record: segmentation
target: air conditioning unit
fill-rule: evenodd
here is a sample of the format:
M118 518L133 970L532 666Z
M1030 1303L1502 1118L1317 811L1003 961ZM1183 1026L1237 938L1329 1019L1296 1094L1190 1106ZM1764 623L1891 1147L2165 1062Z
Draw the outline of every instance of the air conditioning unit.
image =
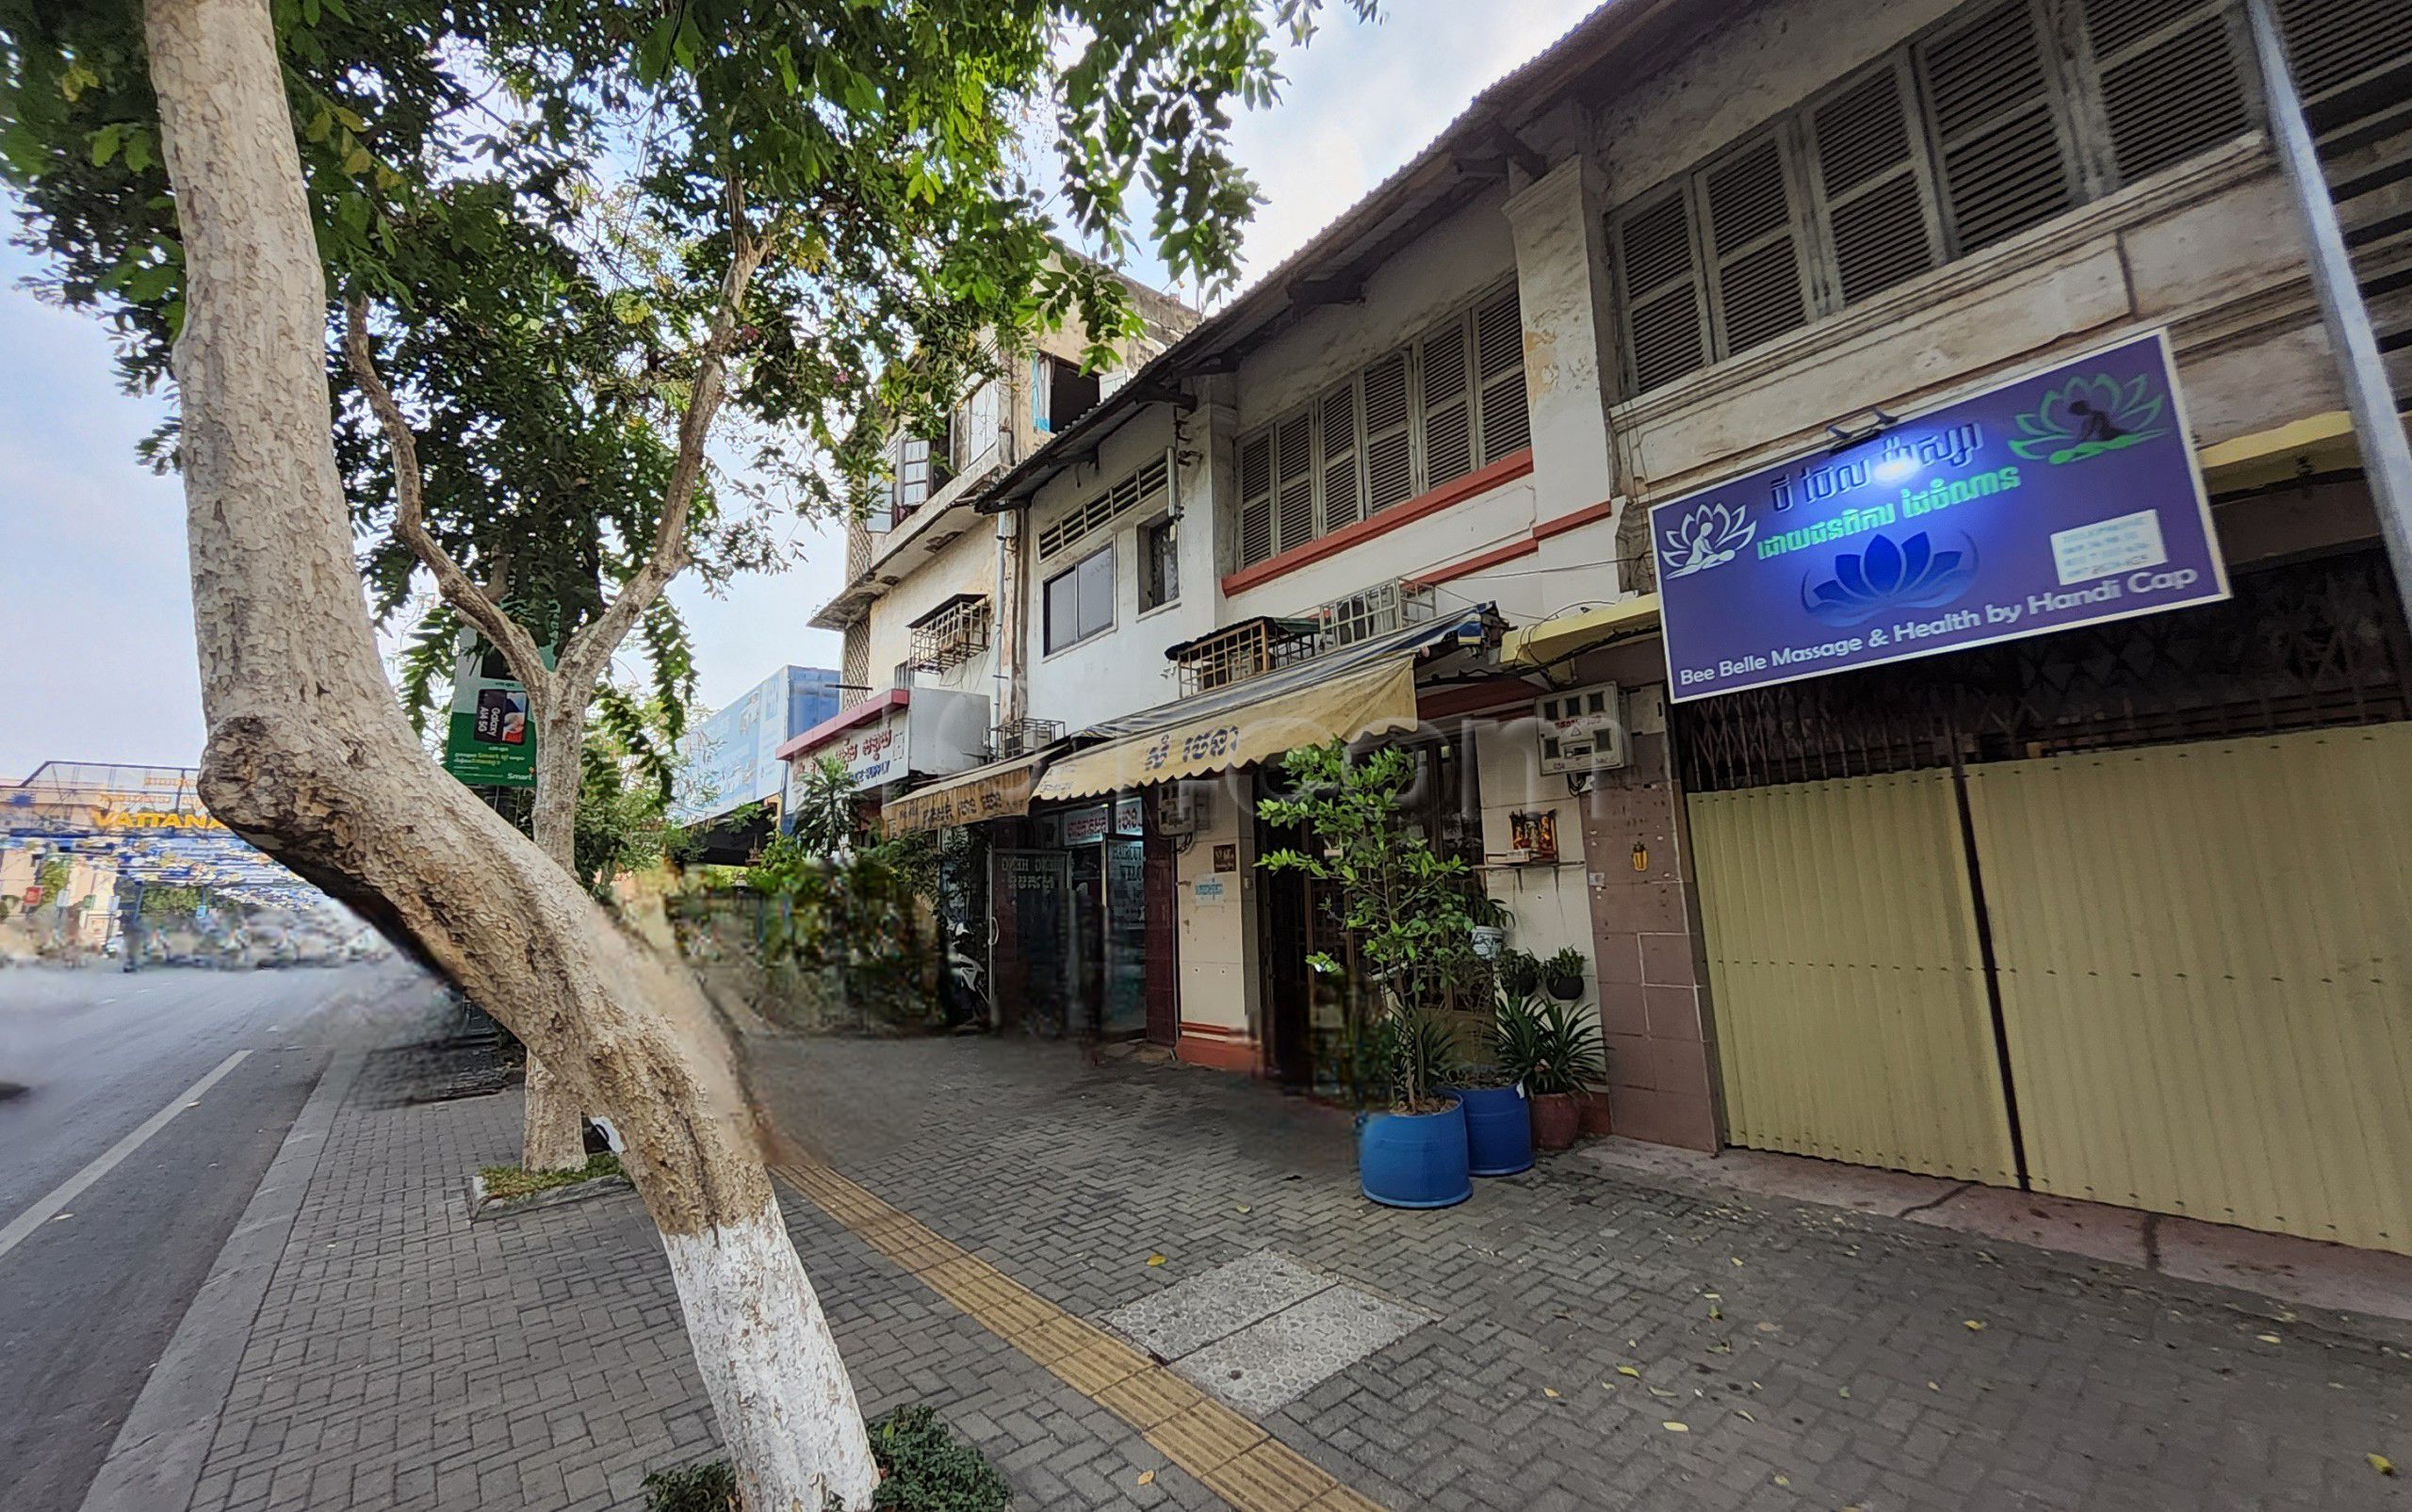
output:
M1176 781L1161 785L1157 790L1157 829L1160 834L1172 836L1196 834L1207 827L1211 818L1212 784Z
M1628 749L1619 687L1613 683L1551 693L1535 701L1535 715L1540 723L1540 769L1544 774L1572 774L1623 768L1628 762Z

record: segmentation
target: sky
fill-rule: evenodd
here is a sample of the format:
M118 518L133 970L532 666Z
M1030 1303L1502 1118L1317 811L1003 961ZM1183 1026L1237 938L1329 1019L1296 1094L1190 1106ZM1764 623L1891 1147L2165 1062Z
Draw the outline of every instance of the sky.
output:
M45 759L192 765L204 743L179 483L145 470L134 448L167 413L158 396L126 396L116 384L106 332L95 319L48 307L19 285L38 265L14 245L0 249L0 780L21 779ZM1331 14L1308 49L1287 57L1281 103L1235 123L1235 150L1266 199L1247 236L1244 279L1277 264L1429 141L1480 89L1564 34L1597 0L1389 0L1377 24ZM709 708L728 704L783 664L837 667L839 638L806 623L841 586L843 528L790 521L802 560L785 572L743 578L714 597L691 579L672 587L696 642L700 700ZM12 241L19 225L14 202L0 190L0 235ZM1162 268L1142 261L1132 274L1159 283Z

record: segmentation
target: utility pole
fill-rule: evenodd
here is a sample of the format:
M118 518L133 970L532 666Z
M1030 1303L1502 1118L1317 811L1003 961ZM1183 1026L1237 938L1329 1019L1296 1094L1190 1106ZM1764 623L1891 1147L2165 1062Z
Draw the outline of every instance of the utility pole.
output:
M2268 111L2270 135L2304 222L2312 282L2337 361L2401 602L2412 613L2412 453L2313 138L2285 53L2273 0L2246 0L2245 7Z

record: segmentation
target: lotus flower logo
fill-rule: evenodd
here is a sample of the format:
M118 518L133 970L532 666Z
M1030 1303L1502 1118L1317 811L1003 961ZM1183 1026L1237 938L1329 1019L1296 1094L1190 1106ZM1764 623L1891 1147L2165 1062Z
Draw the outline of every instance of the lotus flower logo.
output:
M1664 535L1663 576L1672 578L1689 576L1734 560L1755 536L1755 525L1749 520L1747 507L1713 503L1698 506Z
M1959 549L1935 551L1928 534L1920 530L1898 544L1882 534L1872 535L1860 552L1836 555L1832 579L1813 585L1803 579L1804 609L1820 622L1838 626L1854 626L1879 613L1907 608L1931 608L1947 604L1965 591L1976 575L1977 563L1973 544L1964 541Z
M2166 395L2152 392L2151 374L2140 374L2125 384L2111 375L2101 373L2077 378L2046 393L2037 409L2015 418L2021 435L2009 443L2019 457L2062 463L2084 460L2167 434L2166 427L2158 427L2166 408Z

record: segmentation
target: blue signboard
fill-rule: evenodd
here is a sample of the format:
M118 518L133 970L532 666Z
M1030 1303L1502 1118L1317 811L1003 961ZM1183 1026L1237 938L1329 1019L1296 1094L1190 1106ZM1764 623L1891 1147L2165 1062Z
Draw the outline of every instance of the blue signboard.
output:
M1651 511L1671 697L1688 700L2223 599L2229 593L2163 333L2156 332L2029 375L1850 444L1655 506Z

